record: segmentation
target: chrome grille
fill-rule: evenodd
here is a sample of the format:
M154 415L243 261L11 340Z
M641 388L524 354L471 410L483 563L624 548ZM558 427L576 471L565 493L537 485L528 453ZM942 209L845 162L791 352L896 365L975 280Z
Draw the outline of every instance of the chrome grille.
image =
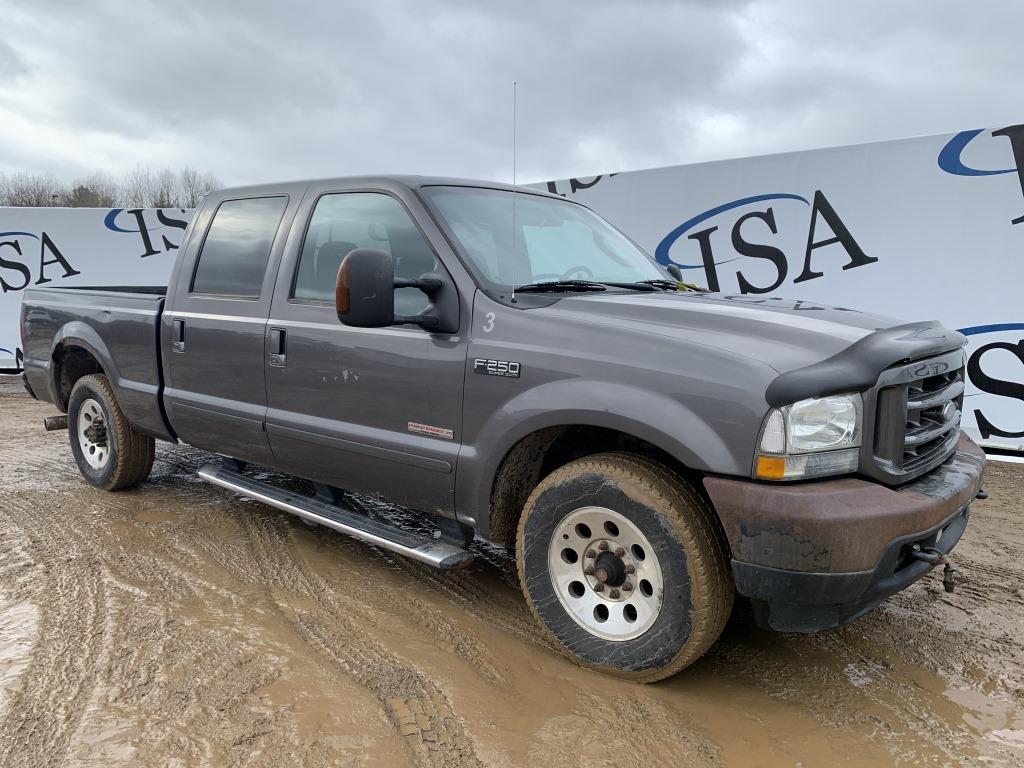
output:
M958 439L964 391L963 353L959 351L889 370L881 379L877 401L874 446L875 459L882 469L896 477L921 474L942 462L955 448Z
M958 437L964 389L963 367L954 371L929 377L912 382L907 388L905 433L901 469L910 470L933 459L938 454L948 453L950 439Z

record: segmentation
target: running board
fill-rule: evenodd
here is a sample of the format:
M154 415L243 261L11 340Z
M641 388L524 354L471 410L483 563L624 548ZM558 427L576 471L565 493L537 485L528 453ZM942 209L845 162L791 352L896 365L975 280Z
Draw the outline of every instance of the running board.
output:
M235 492L307 520L349 535L360 540L429 565L440 570L450 570L465 567L473 561L474 555L466 549L444 541L419 535L343 508L253 479L231 469L208 462L197 471L200 478L210 483Z

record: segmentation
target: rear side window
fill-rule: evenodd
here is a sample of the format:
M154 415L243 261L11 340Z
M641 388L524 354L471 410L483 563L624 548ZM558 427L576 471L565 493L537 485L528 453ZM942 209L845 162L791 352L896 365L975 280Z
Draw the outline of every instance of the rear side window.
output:
M273 241L287 204L287 198L280 196L223 201L218 208L201 249L191 288L192 293L255 299L259 297Z

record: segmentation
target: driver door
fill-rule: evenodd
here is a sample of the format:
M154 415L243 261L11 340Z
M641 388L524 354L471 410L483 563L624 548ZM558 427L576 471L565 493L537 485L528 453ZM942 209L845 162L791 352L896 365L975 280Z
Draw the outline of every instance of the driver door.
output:
M393 253L397 277L415 277L443 267L402 201L383 191L351 191L328 189L312 190L302 207L309 210L309 225L301 242L290 243L272 305L267 340L267 434L279 467L294 474L345 489L383 496L412 507L454 515L454 470L461 442L463 384L467 351L464 337L434 333L412 325L377 328L357 328L341 325L335 312L334 289L339 266L346 253L357 247L381 248ZM419 289L396 290L396 314L417 315L429 302Z

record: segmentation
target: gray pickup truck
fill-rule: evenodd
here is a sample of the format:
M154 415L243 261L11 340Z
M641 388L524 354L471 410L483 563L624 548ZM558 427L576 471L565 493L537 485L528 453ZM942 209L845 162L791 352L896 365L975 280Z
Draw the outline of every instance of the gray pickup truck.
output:
M688 286L589 209L560 197L497 184L422 177L364 177L225 189L207 196L187 227L168 288L96 287L27 290L22 311L26 387L67 414L50 424L69 427L71 451L86 481L111 492L140 484L152 469L155 439L189 444L224 457L198 472L207 481L443 570L467 565L483 538L514 550L524 597L542 626L580 664L644 682L669 676L698 658L718 639L738 594L750 599L757 623L781 631L813 631L845 624L944 563L966 527L969 503L980 491L984 455L958 428L964 388L964 337L933 322L905 323L805 301L710 293ZM352 511L341 491L380 496L423 513L418 530ZM276 483L252 464L306 481Z

